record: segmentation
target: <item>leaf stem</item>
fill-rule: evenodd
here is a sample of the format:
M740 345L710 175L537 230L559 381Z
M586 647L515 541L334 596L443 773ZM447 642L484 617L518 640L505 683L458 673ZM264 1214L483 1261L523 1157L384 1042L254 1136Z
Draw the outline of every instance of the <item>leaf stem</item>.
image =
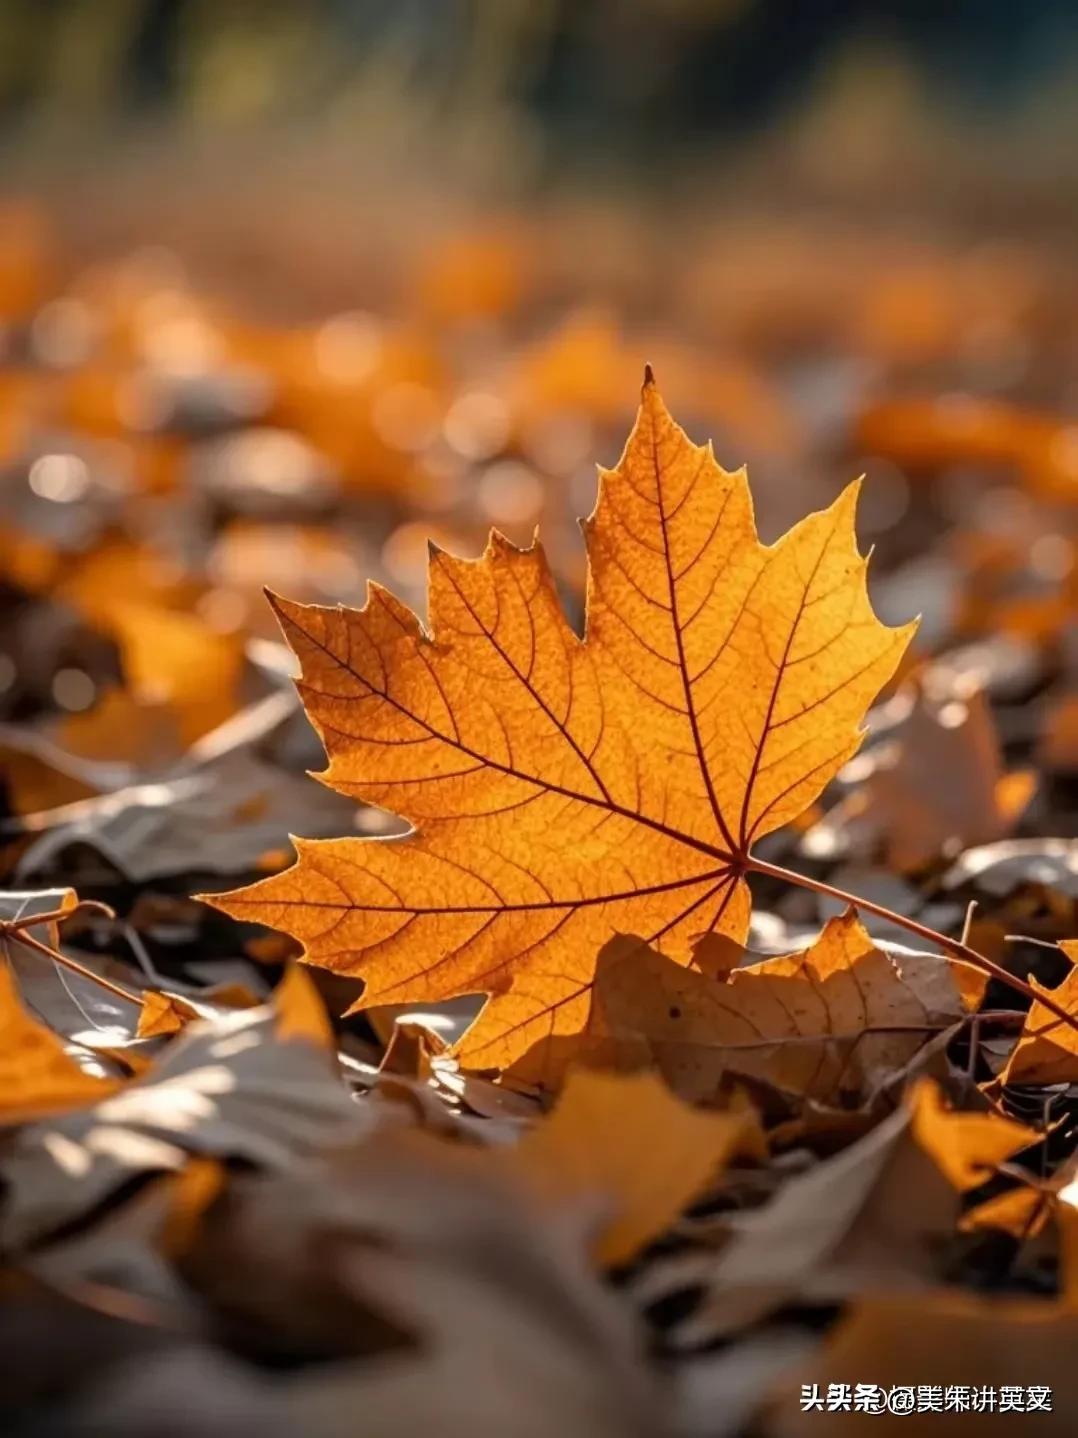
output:
M0 930L0 937L6 937L38 953L104 989L120 1000L141 1009L142 1001L136 993L94 971L21 930L16 930L5 935Z
M115 911L108 905L96 900L78 899L72 905L42 912L25 913L17 917L0 919L0 934L11 933L44 924L63 921L81 913L94 913L112 920L116 918Z
M826 896L904 928L925 942L943 949L950 959L978 969L1020 993L1033 1003L1038 1003L1078 1032L1078 1017L1069 1013L1046 991L1039 990L961 941L942 934L913 918L899 913L871 900L864 899L820 880L749 855L743 861L746 869Z

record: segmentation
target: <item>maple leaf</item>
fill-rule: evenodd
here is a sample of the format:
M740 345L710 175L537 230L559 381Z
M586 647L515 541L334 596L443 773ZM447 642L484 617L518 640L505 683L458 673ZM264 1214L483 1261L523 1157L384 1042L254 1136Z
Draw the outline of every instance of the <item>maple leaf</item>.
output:
M896 949L890 953L875 945L852 909L828 922L818 939L806 950L737 967L723 984L693 969L684 969L628 937L612 941L599 958L588 1039L609 1063L623 1050L627 1059L654 1063L678 1094L695 1101L712 1099L731 1070L800 1096L835 1102L840 1095L864 1099L886 1079L898 1073L933 1035L956 1024L979 1005L987 981L983 974L942 963L937 956ZM528 1079L529 1055L513 1071Z
M770 546L759 543L745 471L726 472L669 417L648 372L638 418L617 468L600 472L599 503L585 526L589 565L584 638L566 621L540 544L519 551L496 531L478 561L431 550L428 632L406 606L373 583L362 611L272 601L302 668L300 693L330 757L325 783L409 820L415 829L401 840L297 841L298 863L285 873L210 901L237 917L284 929L303 942L307 961L365 979L361 1006L486 993L490 1000L460 1045L459 1058L472 1067L505 1068L536 1043L579 1033L586 1020L598 952L615 933L636 933L680 965L689 964L697 938L712 931L743 940L751 907L745 876L752 843L801 814L859 745L867 705L893 673L914 627L888 628L872 612L853 532L856 483Z

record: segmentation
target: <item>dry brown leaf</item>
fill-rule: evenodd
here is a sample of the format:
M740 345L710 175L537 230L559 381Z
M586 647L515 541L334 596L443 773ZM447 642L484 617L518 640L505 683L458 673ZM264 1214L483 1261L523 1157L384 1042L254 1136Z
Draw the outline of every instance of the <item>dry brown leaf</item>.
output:
M276 603L287 638L303 664L302 697L330 755L326 783L410 819L416 829L399 841L334 840L300 844L295 868L213 902L235 916L282 928L304 941L308 961L366 980L362 1006L485 992L491 999L460 1045L460 1057L473 1067L505 1068L540 1040L578 1035L586 1022L597 953L616 932L638 933L679 964L689 964L695 939L712 930L743 940L750 910L744 871L752 842L802 813L860 743L867 704L894 671L913 628L885 628L871 611L852 530L856 485L769 547L757 540L745 473L724 471L673 423L648 376L637 422L618 468L602 472L599 504L586 526L589 560L587 636L579 640L566 622L541 548L519 551L495 533L479 561L431 553L429 634L405 606L375 585L362 612Z
M554 1113L534 1127L509 1154L509 1166L545 1197L564 1201L602 1199L612 1211L594 1246L596 1262L609 1266L625 1263L662 1232L692 1202L735 1152L762 1159L767 1151L761 1130L747 1111L705 1113L694 1110L675 1097L653 1073L626 1075L578 1069L570 1074Z
M293 965L268 1003L247 1009L225 1010L188 1026L168 1043L149 1069L115 1093L116 1084L99 1089L83 1108L21 1128L5 1152L2 1170L7 1196L0 1224L0 1241L13 1249L78 1217L110 1194L143 1174L183 1170L191 1156L238 1158L257 1168L279 1169L320 1148L354 1141L376 1125L374 1112L356 1105L340 1077L329 1024L310 976Z
M661 1296L663 1284L703 1283L705 1294L700 1308L677 1326L678 1341L694 1345L734 1332L793 1300L830 1303L853 1294L892 1286L923 1287L940 1281L938 1250L953 1234L959 1205L957 1193L1037 1137L1029 1131L991 1115L975 1116L946 1110L932 1081L923 1080L914 1087L905 1104L854 1144L789 1181L767 1205L731 1220L733 1235L718 1257L690 1255L688 1261L671 1260L668 1279L657 1269L649 1297Z
M379 1069L379 1076L392 1075L427 1082L433 1075L432 1058L443 1053L448 1045L436 1029L418 1019L398 1018L394 1023Z
M999 1079L1002 1084L1019 1083L1043 1085L1078 1082L1078 1030L1066 1024L1040 1002L1035 1002L1027 1014L1018 1041ZM1031 977L1030 982L1035 990L1047 993L1070 1014L1078 1014L1078 940L1063 941L1059 946L1074 966L1056 988L1048 990Z
M304 1040L330 1052L336 1052L334 1031L322 999L315 984L297 963L290 963L281 981L273 992L272 1001L277 1014L276 1036L279 1042L285 1043L299 1039Z
M179 1032L191 1022L227 1018L232 1012L256 1007L261 1002L253 992L238 984L206 990L202 995L149 989L143 992L137 1034L139 1038L165 1037ZM270 999L276 1018L276 1038L283 1043L296 1038L304 1039L335 1052L334 1032L321 997L309 976L295 964L290 963Z
M1004 772L999 741L986 696L978 689L968 692L951 692L940 700L920 692L900 735L896 764L878 767L865 784L863 800L873 825L881 831L887 860L900 871L920 868L951 848L993 841L1009 835L1033 795L1037 776L1031 771Z
M503 1172L477 1169L467 1151L424 1134L394 1130L271 1176L242 1175L213 1207L183 1258L188 1289L210 1299L220 1333L236 1336L248 1361L233 1377L243 1388L222 1394L211 1368L179 1404L177 1372L169 1365L112 1374L100 1385L85 1432L142 1433L147 1413L173 1412L176 1435L233 1428L243 1418L243 1431L340 1435L361 1431L382 1435L435 1431L458 1438L503 1435L644 1438L664 1431L663 1394L643 1357L640 1332L630 1311L597 1282L585 1260L580 1227L525 1200ZM311 1359L293 1374L276 1371L270 1387L248 1360L253 1351L273 1358L299 1351Z
M934 1034L953 1026L978 1006L986 984L983 976L931 955L877 947L852 910L828 923L817 941L805 951L734 968L724 984L688 968L682 970L658 953L627 937L612 941L600 958L589 1036L617 1053L620 1043L636 1041L628 1057L653 1062L677 1092L696 1101L713 1097L728 1070L759 1079L790 1093L823 1101L864 1100L887 1078L898 1073Z

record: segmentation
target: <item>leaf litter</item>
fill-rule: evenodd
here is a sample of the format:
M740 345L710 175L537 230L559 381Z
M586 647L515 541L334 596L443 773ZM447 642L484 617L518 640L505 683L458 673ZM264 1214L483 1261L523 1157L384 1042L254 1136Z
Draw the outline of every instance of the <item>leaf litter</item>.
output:
M715 363L661 335L648 345L658 371L752 456L787 533L761 543L745 471L726 469L672 420L649 370L636 423L585 524L586 568L566 536L574 466L614 441L634 380L617 326L588 311L517 351L500 395L453 394L430 337L461 318L435 283L425 330L387 334L368 394L318 372L313 334L237 322L190 293L182 303L252 375L222 369L186 386L157 374L162 427L139 438L113 408L120 375L91 362L60 380L31 366L13 402L139 451L139 478L177 515L189 487L224 508L224 528L204 530L205 566L115 513L90 443L72 508L46 499L69 479L20 439L11 469L37 475L1 526L15 678L5 699L0 992L0 1408L7 1430L58 1434L340 1433L777 1435L828 1430L828 1416L797 1411L800 1383L1050 1384L1057 1405L1037 1431L1072 1431L1078 1114L1073 704L1073 543L1058 508L1074 504L1055 416L1009 404L850 398L849 448L904 468L914 515L962 463L1008 476L1026 508L1005 534L972 503L938 547L916 540L949 584L922 604L915 554L883 536L879 583L857 549L853 489L817 484L818 512L782 508L767 474L816 443L765 366ZM394 447L394 423L420 426L441 407L445 440L475 480L459 525L429 504L434 451ZM289 691L290 658L257 591L266 582L328 765ZM88 299L117 330L140 323L107 288ZM295 466L290 500L262 485L265 458ZM540 541L494 532L478 560L484 530L541 517ZM900 372L886 335L867 328L855 341ZM450 269L464 289L474 257L465 247ZM917 607L930 633L909 651ZM228 437L199 437L208 413Z

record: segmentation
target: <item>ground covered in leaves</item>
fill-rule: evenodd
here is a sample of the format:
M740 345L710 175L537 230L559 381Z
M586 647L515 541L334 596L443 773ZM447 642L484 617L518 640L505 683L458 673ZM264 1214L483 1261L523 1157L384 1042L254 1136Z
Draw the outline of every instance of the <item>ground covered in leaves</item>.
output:
M441 239L368 308L282 321L192 279L159 248L91 264L63 252L33 209L1 215L0 768L4 809L0 855L0 1406L5 1432L94 1435L441 1433L782 1438L921 1413L942 1432L981 1433L987 1416L1024 1414L1019 1432L1073 1433L1078 1408L1069 1356L1078 1333L1078 578L1073 275L1049 248L890 240L763 225L692 236L658 317L622 300L641 291L629 261L609 313L595 311L579 216L544 237L509 222Z

